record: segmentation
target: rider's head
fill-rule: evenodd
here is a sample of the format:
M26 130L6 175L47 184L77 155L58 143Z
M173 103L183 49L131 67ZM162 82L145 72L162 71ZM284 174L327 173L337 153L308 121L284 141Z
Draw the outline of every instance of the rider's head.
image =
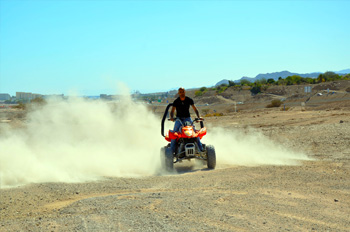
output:
M180 98L185 98L185 89L182 87L181 86L178 90L178 94Z

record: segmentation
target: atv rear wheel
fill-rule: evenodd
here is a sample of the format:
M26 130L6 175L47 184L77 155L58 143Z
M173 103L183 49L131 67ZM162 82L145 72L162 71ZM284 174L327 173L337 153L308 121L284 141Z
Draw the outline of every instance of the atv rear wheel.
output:
M215 169L216 163L216 155L214 146L210 145L208 145L206 146L207 156L207 167L210 169Z
M165 169L165 161L164 163L165 151L166 147L161 147L160 152L160 157L161 165L162 169Z
M163 154L164 154L162 162L163 162L164 166L166 171L171 172L173 171L174 165L174 159L172 149L170 147L166 147Z

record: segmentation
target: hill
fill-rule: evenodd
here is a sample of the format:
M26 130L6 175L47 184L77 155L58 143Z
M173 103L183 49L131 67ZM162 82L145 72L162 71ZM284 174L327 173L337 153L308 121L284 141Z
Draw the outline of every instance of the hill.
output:
M255 77L254 78L244 77L243 77L239 80L248 80L251 82L253 82L257 80L266 79L271 79L278 80L279 77L284 78L288 77L289 76L297 75L306 78L304 77L309 77L314 78L318 77L318 75L322 74L321 72L317 72L301 74L299 73L294 73L287 71L283 71L279 72L275 72L271 73L259 74Z
M345 70L341 70L335 73L339 74L346 74L350 73L350 69L343 69Z
M319 72L316 72L300 74L302 73L296 73L285 70L285 71L276 72L260 74L254 77L249 77L245 76L235 81L238 82L242 80L247 80L251 82L254 82L258 80L265 79L271 79L278 80L279 77L284 78L288 77L289 76L297 75L305 78L307 77L316 78L321 74L323 73ZM345 70L335 71L335 73L340 74L346 74L350 73L350 69L343 69ZM224 79L215 84L215 86L218 86L222 84L228 84L230 80Z

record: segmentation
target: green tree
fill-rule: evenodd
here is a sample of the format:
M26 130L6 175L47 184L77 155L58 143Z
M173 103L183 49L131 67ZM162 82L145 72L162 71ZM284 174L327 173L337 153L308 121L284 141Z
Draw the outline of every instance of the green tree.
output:
M326 81L333 81L341 79L341 76L333 72L327 71L329 72L325 72L324 75L323 75Z
M255 83L260 84L262 85L267 83L267 80L264 78L261 79L256 81L255 82Z
M287 85L300 84L302 81L302 77L301 77L297 75L292 75L294 76L289 76L286 78L287 84Z
M44 98L40 97L36 98L35 98L31 100L31 103L34 104L42 105L46 104L46 100Z
M343 78L341 79L346 80L350 80L350 74L347 74L341 77Z
M275 84L275 80L272 78L271 78L267 80L267 84Z
M319 74L319 76L317 78L317 83L325 82L325 78L324 78L323 74Z
M261 92L262 86L261 84L257 83L255 83L253 87L250 89L252 90L250 90L253 95L255 95Z
M329 72L326 72L322 74L320 74L316 80L317 83L325 82L329 81L333 81L342 79L343 78L339 75L333 72L327 71Z
M285 85L286 84L286 80L281 77L279 77L277 82L275 83L278 85Z
M229 87L234 86L237 84L233 81L229 81Z
M228 87L228 85L224 84L221 85L216 88L216 92L219 94L225 91Z
M313 78L308 77L304 78L303 77L303 82L310 84L315 84L316 82L317 81Z
M245 79L241 80L240 81L240 85L244 86L245 85L249 86L249 85L253 84L251 82Z
M208 89L205 87L201 87L199 90L195 91L195 96L202 96Z

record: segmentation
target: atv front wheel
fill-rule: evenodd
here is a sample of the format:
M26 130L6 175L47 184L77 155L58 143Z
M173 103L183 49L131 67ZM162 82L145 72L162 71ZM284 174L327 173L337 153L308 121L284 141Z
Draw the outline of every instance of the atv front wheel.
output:
M210 169L215 169L216 163L216 155L214 146L210 145L208 145L207 147L206 145L207 157L207 167Z

